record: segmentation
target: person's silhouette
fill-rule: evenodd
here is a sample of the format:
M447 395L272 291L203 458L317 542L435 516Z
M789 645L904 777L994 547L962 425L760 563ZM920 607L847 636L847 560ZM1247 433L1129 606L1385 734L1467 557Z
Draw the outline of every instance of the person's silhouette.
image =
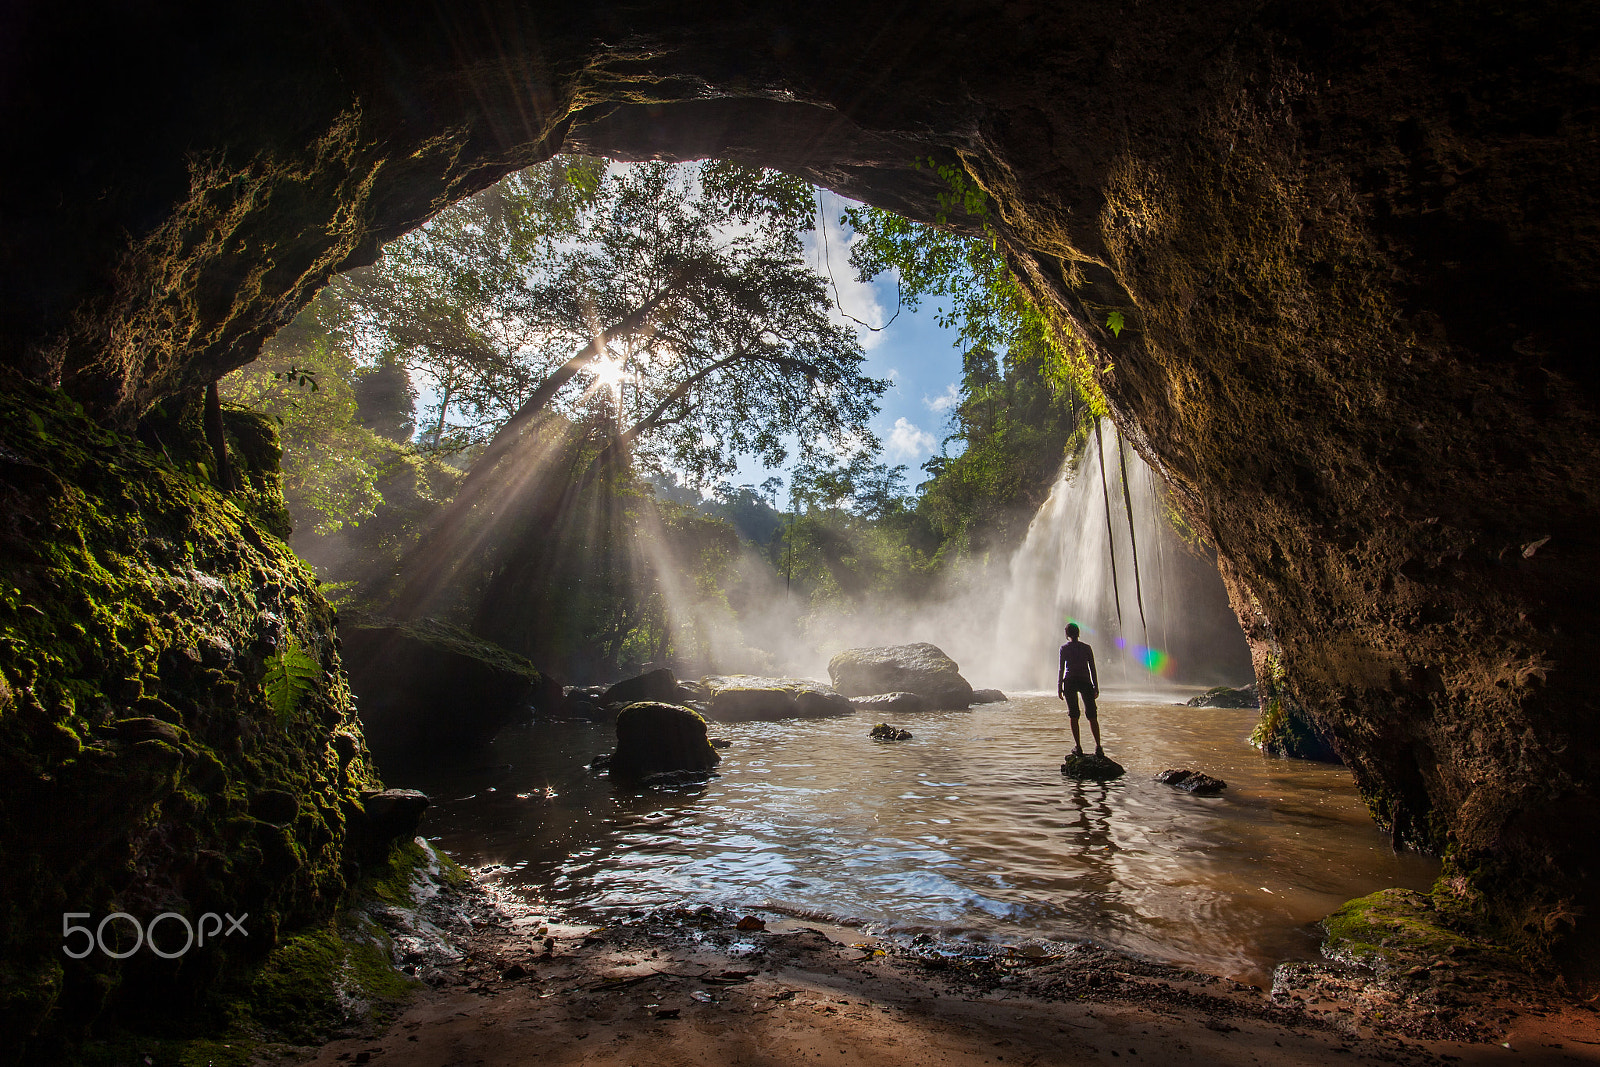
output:
M1103 755L1097 717L1096 701L1099 694L1098 678L1092 647L1079 639L1080 630L1076 623L1070 623L1065 627L1066 643L1061 646L1058 679L1058 696L1067 702L1074 744L1074 755L1082 755L1079 727L1079 696L1083 699L1084 711L1094 738L1096 755Z

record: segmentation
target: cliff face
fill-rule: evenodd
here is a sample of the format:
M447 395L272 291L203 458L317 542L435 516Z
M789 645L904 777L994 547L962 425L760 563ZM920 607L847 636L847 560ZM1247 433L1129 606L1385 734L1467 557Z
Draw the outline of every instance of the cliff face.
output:
M1031 4L810 4L802 20L786 5L563 5L559 12L492 0L460 15L447 8L269 3L152 15L25 5L8 14L0 114L26 164L0 174L0 283L13 297L0 312L0 356L22 382L58 385L107 424L129 424L155 400L237 366L327 278L453 201L567 143L625 158L725 155L785 166L847 193L926 219L938 212L937 188L908 162L931 153L960 159L994 199L1015 265L1083 339L1123 427L1217 544L1242 609L1260 615L1287 690L1332 736L1379 817L1400 839L1449 850L1441 897L1531 948L1580 960L1594 932L1597 716L1584 668L1598 628L1600 450L1596 446L1600 138L1596 11L1567 5L1256 3ZM1120 337L1103 327L1111 310L1125 315Z

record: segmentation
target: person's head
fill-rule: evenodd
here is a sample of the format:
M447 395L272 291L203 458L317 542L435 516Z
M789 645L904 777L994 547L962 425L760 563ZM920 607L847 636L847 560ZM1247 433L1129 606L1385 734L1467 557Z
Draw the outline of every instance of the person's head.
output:
M1078 640L1080 633L1080 629L1076 623L1068 623L1065 629L1065 633L1068 639L1074 641Z

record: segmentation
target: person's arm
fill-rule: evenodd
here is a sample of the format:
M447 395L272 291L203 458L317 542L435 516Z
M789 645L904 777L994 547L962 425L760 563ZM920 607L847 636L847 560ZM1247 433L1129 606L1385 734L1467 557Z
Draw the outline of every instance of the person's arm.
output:
M1088 649L1088 665L1095 696L1098 698L1099 694L1098 674L1094 658L1092 647Z
M1058 671L1058 697L1064 699L1065 697L1065 683L1067 664L1067 645L1063 644L1060 651L1060 661Z

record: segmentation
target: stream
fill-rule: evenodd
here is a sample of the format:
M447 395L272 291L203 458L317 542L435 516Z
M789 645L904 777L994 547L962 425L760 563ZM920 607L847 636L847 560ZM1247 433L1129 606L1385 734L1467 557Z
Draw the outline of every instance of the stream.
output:
M1190 708L1174 703L1193 692L1106 693L1100 705L1107 754L1127 766L1126 778L1105 784L1064 779L1058 768L1071 743L1067 717L1053 693L1016 694L1010 702L897 718L915 738L893 743L871 741L869 716L711 725L712 736L729 739L717 779L681 792L621 790L583 765L613 745L610 725L543 721L508 729L484 752L455 764L441 762L407 781L434 796L423 830L452 856L554 913L597 922L662 905L711 903L865 927L883 937L930 935L1008 945L1029 939L1086 940L1264 986L1277 962L1318 957L1319 920L1349 899L1394 885L1425 890L1437 875L1437 860L1395 851L1367 814L1347 770L1338 766L1263 757L1246 742L1257 711ZM1169 766L1198 769L1229 783L1220 797L1195 797L1151 780Z

